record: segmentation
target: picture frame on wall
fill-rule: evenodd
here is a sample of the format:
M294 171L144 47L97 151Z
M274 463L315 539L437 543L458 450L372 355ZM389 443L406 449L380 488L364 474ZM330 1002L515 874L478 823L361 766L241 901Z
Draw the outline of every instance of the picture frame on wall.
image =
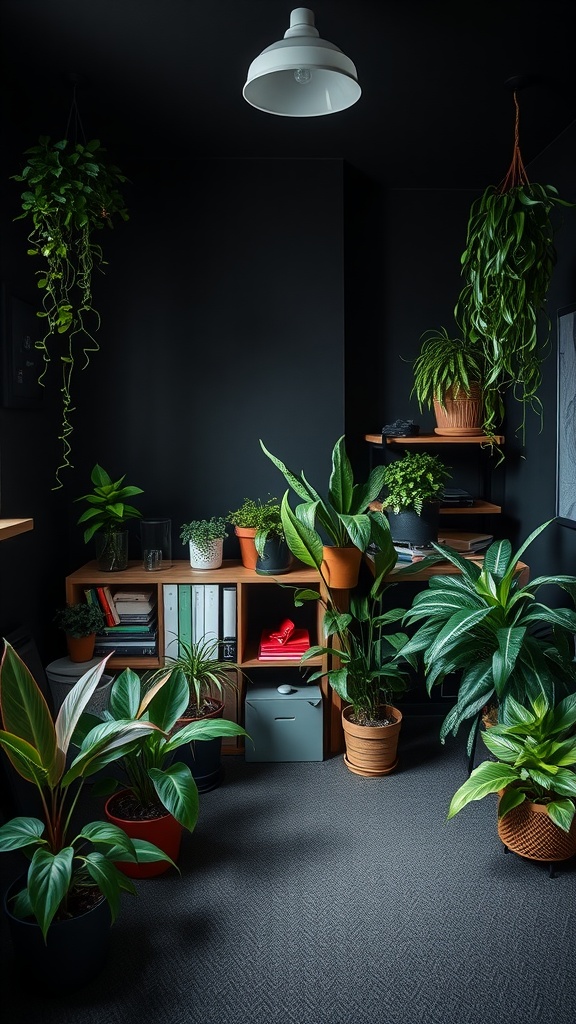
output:
M2 285L0 293L1 313L1 351L2 357L0 362L1 384L0 393L2 404L5 408L35 408L42 402L44 388L37 382L44 367L42 352L35 347L35 343L41 335L41 325L33 306L18 297L11 294L6 286Z
M576 529L576 303L559 309L557 319L557 461L556 484L556 511L557 521L562 525Z

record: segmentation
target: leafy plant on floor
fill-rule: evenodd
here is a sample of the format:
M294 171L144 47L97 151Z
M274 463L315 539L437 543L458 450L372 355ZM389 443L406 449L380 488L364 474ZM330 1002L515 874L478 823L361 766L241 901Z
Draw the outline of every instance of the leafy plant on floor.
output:
M109 163L99 140L73 144L67 138L53 142L49 136L41 136L38 144L25 151L28 160L21 172L12 178L25 186L21 194L22 212L17 219L29 218L32 224L28 238L28 255L44 263L37 273L37 283L42 295L42 307L38 314L45 324L35 345L42 353L45 365L39 381L45 387L49 362L58 357L61 371L62 418L61 425L62 460L56 471L57 487L61 486L60 471L69 466L72 403L71 386L77 356L81 355L85 369L92 354L100 350L95 335L100 325L100 315L94 306L92 280L95 269L102 271L105 263L102 247L96 239L97 233L105 227L113 228L113 218L129 219L119 187L128 180L115 165Z

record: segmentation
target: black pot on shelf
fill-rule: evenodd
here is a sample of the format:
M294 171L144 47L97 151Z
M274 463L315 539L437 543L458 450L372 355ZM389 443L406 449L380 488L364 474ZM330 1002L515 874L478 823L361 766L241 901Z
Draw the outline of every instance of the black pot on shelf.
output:
M421 515L417 515L413 509L404 509L395 514L390 508L386 513L389 521L391 537L394 543L410 545L418 547L427 547L438 541L439 510L440 506L438 502L429 502L424 504Z
M262 556L258 555L256 565L256 572L261 575L267 575L274 576L286 573L290 571L292 560L292 555L288 546L285 540L273 534L266 540Z

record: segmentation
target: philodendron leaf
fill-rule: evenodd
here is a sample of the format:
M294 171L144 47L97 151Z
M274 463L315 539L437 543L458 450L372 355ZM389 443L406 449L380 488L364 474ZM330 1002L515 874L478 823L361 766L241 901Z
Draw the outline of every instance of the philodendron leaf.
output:
M452 818L471 801L477 801L492 793L496 793L518 779L518 772L510 766L494 762L484 762L473 770L466 782L456 791L449 806L448 819Z

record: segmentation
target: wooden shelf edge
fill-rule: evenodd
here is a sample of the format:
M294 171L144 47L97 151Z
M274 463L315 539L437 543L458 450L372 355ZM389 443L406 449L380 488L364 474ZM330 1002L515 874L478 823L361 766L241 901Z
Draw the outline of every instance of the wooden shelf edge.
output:
M478 445L490 447L494 444L500 446L505 443L505 436L497 435L491 438L483 435L471 436L446 436L434 434L421 434L411 437L394 437L386 436L386 445L433 445L452 444ZM382 434L367 434L363 437L369 444L382 446L384 441Z
M33 519L29 518L25 519L0 519L0 541L5 540L17 535L33 530L34 526Z

